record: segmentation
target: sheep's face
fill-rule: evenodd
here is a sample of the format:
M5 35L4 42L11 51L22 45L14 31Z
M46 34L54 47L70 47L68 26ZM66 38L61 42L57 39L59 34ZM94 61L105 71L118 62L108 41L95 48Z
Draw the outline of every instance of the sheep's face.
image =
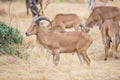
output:
M27 35L25 36L35 35L36 35L36 34L38 31L38 26L36 22L32 21L32 22L31 26L30 26L25 34Z
M45 20L49 22L51 25L52 27L52 25L51 21L47 18L43 16L38 16L40 17L36 16L35 16L32 21L31 26L30 26L25 34L27 35L25 36L36 35L38 33L39 27L43 27L43 23L39 21L44 20Z

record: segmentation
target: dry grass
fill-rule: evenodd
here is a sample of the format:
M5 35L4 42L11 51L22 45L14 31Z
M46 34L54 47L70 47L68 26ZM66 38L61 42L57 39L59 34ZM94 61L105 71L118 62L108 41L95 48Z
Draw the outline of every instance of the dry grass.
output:
M114 58L110 57L109 56L108 61L104 61L104 47L102 43L101 36L100 32L98 28L93 28L89 34L93 37L94 42L93 43L90 47L88 51L88 54L91 60L92 61L90 66L87 66L86 63L80 63L76 55L68 54L61 54L61 58L60 62L58 66L54 66L52 62L52 56L49 56L44 48L36 43L36 38L37 37L33 36L26 38L24 34L28 28L32 19L32 16L26 16L26 9L24 3L20 3L16 2L18 3L12 3L11 9L12 19L12 23L11 25L15 26L20 30L23 35L25 39L32 41L33 45L32 43L33 46L28 49L27 50L30 55L28 59L29 60L24 60L17 58L19 57L11 56L0 56L0 80L119 80L120 78L120 59L116 60ZM45 12L47 14L44 14L52 20L57 13L74 13L78 14L81 18L86 19L89 15L89 11L87 5L88 4L81 4L63 3L58 3L54 4L50 4ZM4 21L8 23L9 23L9 16L7 15L5 16L0 16L0 20ZM115 0L117 2L113 2L108 5L111 5L120 6L119 1ZM4 6L7 11L7 9L8 5L3 3L2 4L0 3L1 4L0 7L3 6ZM118 55L120 58L120 47L118 50ZM111 51L109 51L110 54L108 55L111 55ZM25 41L24 44L26 43Z

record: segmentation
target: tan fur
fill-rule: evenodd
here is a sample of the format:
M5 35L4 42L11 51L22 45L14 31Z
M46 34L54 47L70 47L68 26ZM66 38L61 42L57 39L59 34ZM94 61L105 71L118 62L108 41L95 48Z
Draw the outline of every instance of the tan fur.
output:
M92 39L89 35L84 32L61 32L56 30L49 32L44 31L42 27L41 26L37 27L39 26L33 21L30 27L27 31L26 34L27 36L32 35L36 35L38 40L40 43L41 44L47 49L51 50L52 52L53 58L53 62L57 65L59 61L60 57L60 55L59 57L60 53L66 53L77 52L78 56L79 58L81 54L82 56L87 63L88 64L90 64L90 60L88 56L87 55L87 50L91 44L92 43Z
M117 50L119 43L119 23L118 22L114 22L111 20L105 20L105 21L102 25L100 29L101 31L102 38L105 48L105 59L103 60L107 60L108 54L108 50L110 47L110 42L112 46L113 53L115 56L116 59L117 57Z
M75 31L78 31L78 26L80 25L81 21L81 19L78 15L74 14L64 14L60 13L62 14L57 14L53 20L52 22L52 29L56 29L59 28L63 30L65 30L65 28L70 28L74 27ZM46 27L50 28L51 26L49 25Z
M119 21L120 19L120 8L111 6L105 6L101 7L96 7L92 12L88 18L85 25L87 26L85 27L91 27L96 24L96 23L100 25L107 19L113 19L115 21Z
M94 8L97 7L102 6L106 6L108 1L114 1L112 0L94 0Z

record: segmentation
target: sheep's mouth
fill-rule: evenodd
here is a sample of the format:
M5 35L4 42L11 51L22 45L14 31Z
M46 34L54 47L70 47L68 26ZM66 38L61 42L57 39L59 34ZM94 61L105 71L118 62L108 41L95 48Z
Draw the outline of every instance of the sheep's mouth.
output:
M25 34L26 36L30 36L30 34L26 32Z

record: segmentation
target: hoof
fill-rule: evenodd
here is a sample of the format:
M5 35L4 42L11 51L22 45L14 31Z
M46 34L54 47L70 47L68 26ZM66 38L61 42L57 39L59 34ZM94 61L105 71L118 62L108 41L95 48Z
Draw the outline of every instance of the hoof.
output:
M118 57L115 57L115 59L118 59Z
M108 59L106 58L103 60L106 61Z
M71 54L74 55L74 53Z

